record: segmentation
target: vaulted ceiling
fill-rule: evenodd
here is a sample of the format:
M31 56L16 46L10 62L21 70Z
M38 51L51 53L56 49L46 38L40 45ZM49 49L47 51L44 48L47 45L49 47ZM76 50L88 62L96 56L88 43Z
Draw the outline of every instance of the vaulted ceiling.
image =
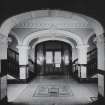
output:
M94 34L94 28L92 28L92 22L94 23L94 21L92 21L91 23L91 18L88 18L87 16L80 14L72 12L57 10L51 10L47 9L49 10L40 10L28 12L26 14L22 14L19 18L17 16L16 19L18 19L23 18L21 22L20 20L20 23L16 24L11 31L10 35L15 35L17 39L18 38L21 42L22 41L28 36L32 33L44 30L54 29L57 30L62 30L70 32L75 34L80 37L81 37L82 40L85 40L90 34ZM56 37L59 36L59 38L60 38L64 37L58 33L55 33L51 35L48 34L50 33L47 33L43 34L43 36L39 37L38 37L37 41L38 40L44 36L45 39L45 37L54 36L54 34L57 34ZM67 38L68 40L72 42L72 40L71 38ZM64 34L65 38L67 37ZM74 43L76 45L74 40L73 44Z
M14 33L18 36L20 40L22 40L27 36L32 33L43 30L54 29L58 29L62 30L69 31L78 35L82 37L83 38L85 38L93 32L93 29L91 28L89 20L84 18L83 16L78 16L81 15L76 13L63 11L57 10L40 10L38 11L32 12L32 17L28 18L30 19L25 19L19 23L14 27L13 26L12 33L10 34ZM27 16L31 15L29 14L30 15L25 15Z

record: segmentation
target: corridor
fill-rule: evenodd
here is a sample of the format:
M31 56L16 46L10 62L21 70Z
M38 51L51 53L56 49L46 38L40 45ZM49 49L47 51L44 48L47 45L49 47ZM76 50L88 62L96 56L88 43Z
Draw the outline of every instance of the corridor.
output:
M10 105L84 105L92 102L95 101L98 93L97 88L97 84L89 83L85 83L83 84L78 82L70 76L68 80L68 78L64 76L39 76L31 81L30 83L26 84L9 84L8 87L8 100L12 100L10 101ZM13 94L14 98L14 99L11 97Z

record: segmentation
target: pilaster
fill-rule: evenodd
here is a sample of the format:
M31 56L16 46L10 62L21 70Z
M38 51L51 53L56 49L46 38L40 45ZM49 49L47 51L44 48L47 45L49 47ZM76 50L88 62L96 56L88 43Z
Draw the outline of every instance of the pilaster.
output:
M101 35L97 35L97 45L98 57L97 55L98 59L98 66L97 64L98 70L98 92L100 96L104 97L105 95L105 85L104 87L105 81L105 73L101 73L104 72L105 72L105 45L104 36L102 33Z
M7 51L8 43L7 45L8 39L7 41L8 37L7 36L0 34L0 59L7 59Z
M81 78L87 78L87 66L86 68L87 60L87 48L90 46L88 45L79 45L78 47L77 45L78 53L78 77Z
M28 55L29 47L28 46L24 46L20 45L22 46L17 46L17 47L19 51L19 59L20 73L20 79L24 81L26 81L28 78Z

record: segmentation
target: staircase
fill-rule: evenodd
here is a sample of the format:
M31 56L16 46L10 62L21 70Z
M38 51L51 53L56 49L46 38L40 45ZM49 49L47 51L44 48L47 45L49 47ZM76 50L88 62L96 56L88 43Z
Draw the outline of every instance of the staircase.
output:
M3 72L3 73L7 74L8 80L9 81L13 82L14 81L19 81L19 53L9 48L8 47L7 54L7 60L2 60L1 63L2 68Z
M97 73L98 75L97 66L97 49L96 48L88 52L87 53L87 64L83 64L85 67L86 65L87 71L87 76L86 80L88 80L90 82L97 82ZM73 68L72 66L73 70L72 73L75 78L78 79L78 70L79 68L81 73L81 68L82 64L78 64L78 59L76 59L72 62Z
M86 105L105 105L105 99L102 98L98 99L98 100L88 104Z
M87 60L87 74L88 78L90 78L95 75L97 74L97 49L96 48L92 50L87 53L87 57L88 55Z

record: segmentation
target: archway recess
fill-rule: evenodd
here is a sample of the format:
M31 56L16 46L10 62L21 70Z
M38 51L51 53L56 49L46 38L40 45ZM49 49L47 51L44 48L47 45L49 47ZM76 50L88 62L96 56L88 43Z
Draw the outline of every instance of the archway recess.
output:
M50 39L55 40L62 40L70 44L71 45L72 45L73 49L75 47L76 49L76 46L82 46L83 44L83 42L81 38L75 34L67 31L60 30L56 30L52 29L54 30L50 29L52 30L45 30L32 33L26 37L24 39L21 43L17 46L20 53L19 57L20 56L20 62L21 62L20 65L22 63L22 65L25 64L25 66L28 62L28 56L29 46L30 48L29 44L30 44L32 40L36 39L40 39L39 40L39 43L40 41L49 40L49 39L52 40ZM22 56L24 55L25 51L27 55L26 56ZM24 62L23 62L22 58L23 60L23 57L24 57ZM42 40L40 40L41 39L42 37ZM72 40L72 43L71 42ZM21 61L22 60L22 62Z
M41 38L38 38L37 41L34 42L31 46L31 50L30 54L31 52L30 56L33 61L35 61L35 59L33 59L35 55L34 51L36 46L38 46L36 45L42 42L49 41L54 41L52 40L56 41L60 41L65 42L71 46L73 48L71 49L76 49L76 45L72 42L66 38L64 36L63 38L59 37L45 37Z

